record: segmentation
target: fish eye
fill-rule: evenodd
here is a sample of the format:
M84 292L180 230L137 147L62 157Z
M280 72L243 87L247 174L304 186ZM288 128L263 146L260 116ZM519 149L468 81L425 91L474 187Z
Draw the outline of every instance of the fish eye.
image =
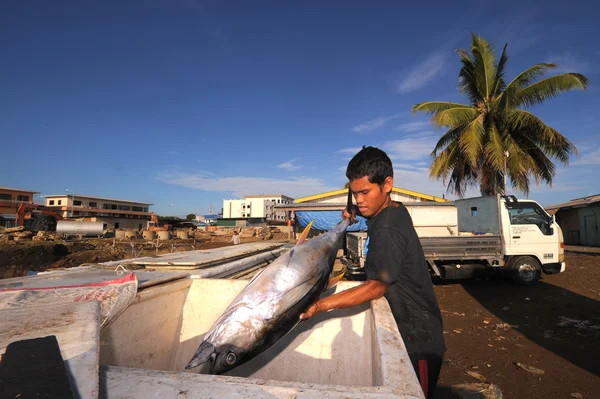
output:
M231 365L235 363L237 359L236 360L236 355L232 352L230 352L226 357L226 362L230 365Z

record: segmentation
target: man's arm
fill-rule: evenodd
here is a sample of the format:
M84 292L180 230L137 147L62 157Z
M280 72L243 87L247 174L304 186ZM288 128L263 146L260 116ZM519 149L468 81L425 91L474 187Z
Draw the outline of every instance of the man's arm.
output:
M306 320L321 312L324 312L335 309L340 309L352 307L380 298L385 294L388 284L378 280L367 280L367 281L355 287L327 297L319 300L314 304L304 313L300 315L300 320Z

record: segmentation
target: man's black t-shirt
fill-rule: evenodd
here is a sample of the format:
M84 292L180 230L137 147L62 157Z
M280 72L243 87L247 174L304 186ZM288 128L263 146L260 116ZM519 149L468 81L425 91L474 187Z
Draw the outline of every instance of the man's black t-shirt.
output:
M368 230L368 250L365 266L367 278L381 281L390 284L385 294L410 356L429 355L433 354L443 356L445 349L441 313L434 293L433 286L422 248L411 219L410 215L404 205L398 202L398 206L388 206L372 219L367 220Z

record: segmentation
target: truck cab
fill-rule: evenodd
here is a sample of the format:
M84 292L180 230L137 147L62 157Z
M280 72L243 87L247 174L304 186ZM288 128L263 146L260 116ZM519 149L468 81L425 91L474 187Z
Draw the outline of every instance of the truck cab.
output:
M562 232L553 215L549 215L537 202L529 200L518 200L512 197L505 197L504 204L503 230L505 239L507 240L505 252L506 256L513 259L513 268L516 273L529 274L533 273L533 268L523 261L523 257L531 256L539 263L544 273L553 274L565 271L564 252L564 241Z

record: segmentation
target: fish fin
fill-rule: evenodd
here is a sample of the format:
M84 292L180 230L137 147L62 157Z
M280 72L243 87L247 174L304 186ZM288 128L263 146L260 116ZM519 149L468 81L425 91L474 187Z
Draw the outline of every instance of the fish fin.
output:
M344 277L346 270L347 269L345 264L343 264L342 267L341 271L337 276L330 278L330 279L326 288L327 289L329 289L333 287Z
M312 220L305 228L302 233L298 240L296 245L300 245L300 244L304 243L313 224L314 220Z
M270 306L273 308L271 312L272 318L275 318L289 309L307 295L315 285L319 279L318 275L315 276L299 284L288 291L273 299Z

